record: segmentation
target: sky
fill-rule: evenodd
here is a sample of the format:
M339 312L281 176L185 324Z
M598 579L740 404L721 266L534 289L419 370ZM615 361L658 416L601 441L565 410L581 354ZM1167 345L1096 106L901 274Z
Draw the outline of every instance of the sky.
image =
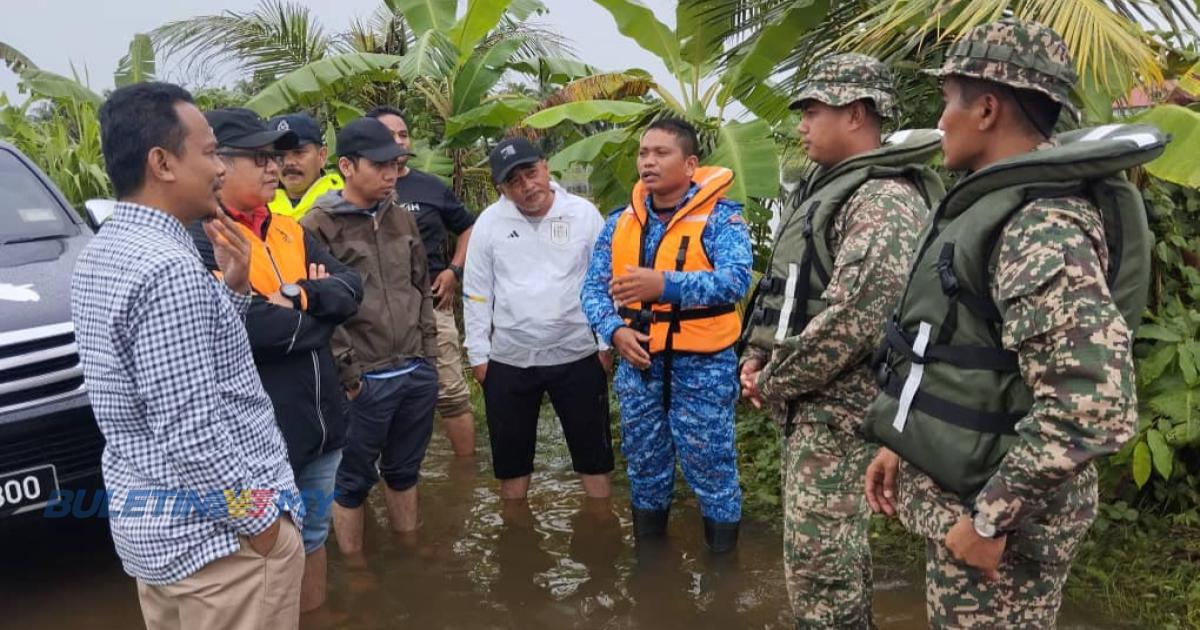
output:
M0 26L0 41L15 47L43 69L71 77L72 64L82 76L86 69L89 87L98 92L112 87L112 74L134 34L147 31L168 22L198 15L214 14L224 10L247 11L257 6L257 0L119 0L102 5L92 0L16 0L6 11L5 26ZM667 85L674 84L661 61L619 33L610 14L600 6L587 0L543 0L549 9L549 14L537 19L573 41L577 56L583 61L605 70L642 68ZM383 3L379 0L299 0L309 7L328 32L344 31L353 18L367 18ZM643 0L664 23L673 28L675 2L671 0ZM18 102L24 98L17 96L17 77L0 63L0 90Z

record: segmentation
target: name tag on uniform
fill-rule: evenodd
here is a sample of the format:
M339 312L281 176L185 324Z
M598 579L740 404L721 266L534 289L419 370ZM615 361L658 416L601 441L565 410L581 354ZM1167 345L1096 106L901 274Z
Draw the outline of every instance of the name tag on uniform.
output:
M567 221L563 220L552 220L550 225L551 229L551 240L553 244L560 245L568 244L569 238L569 225Z

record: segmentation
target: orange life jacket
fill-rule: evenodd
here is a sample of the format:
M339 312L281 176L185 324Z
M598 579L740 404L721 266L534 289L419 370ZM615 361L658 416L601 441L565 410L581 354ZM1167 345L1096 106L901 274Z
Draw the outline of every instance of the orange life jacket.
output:
M251 266L249 276L251 287L255 293L266 296L279 291L284 283L296 283L309 277L303 229L294 219L284 215L272 214L266 226L266 234L261 237L241 223L237 224L251 243ZM307 308L307 295L302 289L301 294L302 308Z
M645 251L643 239L644 229L649 216L645 203L647 192L640 181L635 185L630 205L618 217L612 240L612 274L615 279L626 274L626 266L647 267L662 271L713 271L714 267L701 242L702 233L716 204L731 186L734 176L731 170L721 167L700 167L693 176L700 188L695 195L671 217L657 251ZM651 353L670 351L713 353L726 349L736 342L741 332L741 323L733 304L680 309L669 303L640 304L631 302L618 310L630 327L650 335L649 349Z

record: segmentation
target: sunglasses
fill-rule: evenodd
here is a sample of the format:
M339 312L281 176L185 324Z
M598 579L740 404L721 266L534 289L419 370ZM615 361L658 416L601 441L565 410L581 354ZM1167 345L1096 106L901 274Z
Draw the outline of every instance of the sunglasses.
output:
M266 167L269 162L273 162L277 165L282 166L284 159L284 155L279 152L271 150L246 150L224 149L217 152L220 155L226 157L244 157L252 159L257 167Z

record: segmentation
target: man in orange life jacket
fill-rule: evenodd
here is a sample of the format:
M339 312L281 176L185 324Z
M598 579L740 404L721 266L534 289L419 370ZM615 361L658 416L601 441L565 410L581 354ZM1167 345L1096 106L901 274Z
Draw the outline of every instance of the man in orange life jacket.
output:
M236 221L252 246L250 281L254 296L245 316L245 326L259 376L273 406L298 487L305 502L306 511L301 532L306 556L300 599L302 613L319 607L325 598L326 558L324 543L329 534L335 478L346 436L345 399L329 343L336 327L356 313L363 294L360 276L335 258L290 217L270 213L266 205L273 197L280 178L281 151L295 148L296 134L287 130L269 130L263 120L246 108L212 110L205 115L218 141L218 154L227 167L219 199L225 212ZM218 270L213 249L199 221L188 228L208 269Z
M698 167L696 130L684 120L664 119L652 123L642 137L637 162L639 177L629 206L611 214L597 241L581 295L584 310L595 333L623 357L613 382L621 410L622 451L628 464L635 537L639 542L664 536L674 483L675 455L701 506L707 546L716 553L734 549L742 510L734 442L734 408L738 395L737 360L733 347L742 329L734 307L750 285L752 257L749 233L739 205L724 198L734 174L722 167Z

